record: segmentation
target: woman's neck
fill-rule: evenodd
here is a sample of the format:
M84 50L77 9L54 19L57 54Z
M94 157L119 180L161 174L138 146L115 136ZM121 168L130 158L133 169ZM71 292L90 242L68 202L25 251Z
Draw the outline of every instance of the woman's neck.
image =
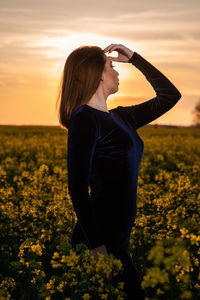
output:
M101 105L101 104L94 102L90 101L86 104L93 107L104 111L109 112L107 108L106 103L104 104L106 105Z

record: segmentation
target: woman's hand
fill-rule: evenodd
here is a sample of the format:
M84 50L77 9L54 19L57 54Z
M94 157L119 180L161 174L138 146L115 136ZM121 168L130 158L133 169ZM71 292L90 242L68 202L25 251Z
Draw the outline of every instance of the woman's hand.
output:
M96 260L97 262L98 258L97 252L99 252L105 255L108 255L105 245L102 245L98 247L91 250L91 254L93 255L95 260Z
M118 57L113 57L109 56L113 61L124 62L128 62L129 60L132 56L134 52L128 48L121 44L112 44L110 45L103 50L105 52L103 53L109 52L109 53L113 51L117 51L118 53Z
M98 247L91 250L91 254L93 255L96 262L98 261L98 254L97 254L98 252L107 256L108 254L107 250L105 246L106 245L102 245ZM96 273L100 275L100 277L107 278L106 276L107 276L105 272L101 269L97 271L95 266L95 262L92 262L93 270L94 274ZM110 280L112 276L111 272L108 277Z

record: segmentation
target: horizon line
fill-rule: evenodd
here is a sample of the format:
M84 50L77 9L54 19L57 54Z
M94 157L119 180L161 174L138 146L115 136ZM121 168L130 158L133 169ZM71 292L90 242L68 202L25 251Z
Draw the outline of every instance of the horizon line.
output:
M24 126L29 127L34 127L32 126L39 127L58 127L62 128L61 125L57 124L59 125L47 124L0 124L0 126L13 126L26 127ZM198 127L198 125L192 125L194 124L188 125L184 125L168 124L147 124L141 127Z

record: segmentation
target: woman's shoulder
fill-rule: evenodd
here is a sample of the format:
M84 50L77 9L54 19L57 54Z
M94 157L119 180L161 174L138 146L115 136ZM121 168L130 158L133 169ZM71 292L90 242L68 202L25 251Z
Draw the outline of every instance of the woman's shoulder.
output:
M68 136L72 137L76 136L80 141L83 137L85 142L88 140L94 140L98 139L99 134L99 130L96 119L94 114L87 110L85 107L82 106L77 109L74 112L70 120L68 128Z
M69 125L73 123L79 123L80 126L83 126L87 124L92 124L96 123L96 119L94 115L95 114L90 111L89 111L85 105L81 105L72 113Z

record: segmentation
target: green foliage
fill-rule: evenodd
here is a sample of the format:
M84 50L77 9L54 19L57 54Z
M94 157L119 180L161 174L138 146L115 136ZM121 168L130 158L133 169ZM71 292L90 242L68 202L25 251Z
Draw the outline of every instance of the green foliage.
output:
M63 299L67 300L90 299L124 299L123 282L114 285L114 279L122 270L121 262L111 255L105 256L99 254L99 260L95 262L84 244L78 244L75 252L71 247L70 242L71 231L77 219L68 193L66 160L67 154L67 133L59 127L30 127L0 126L1 143L0 148L0 219L0 238L1 242L0 261L1 268L0 275L0 299ZM138 182L137 216L131 233L130 246L131 255L141 273L143 281L142 285L147 289L154 299L200 299L200 251L199 247L200 239L200 171L200 131L196 128L143 128L137 130L144 142L144 153L141 163Z

